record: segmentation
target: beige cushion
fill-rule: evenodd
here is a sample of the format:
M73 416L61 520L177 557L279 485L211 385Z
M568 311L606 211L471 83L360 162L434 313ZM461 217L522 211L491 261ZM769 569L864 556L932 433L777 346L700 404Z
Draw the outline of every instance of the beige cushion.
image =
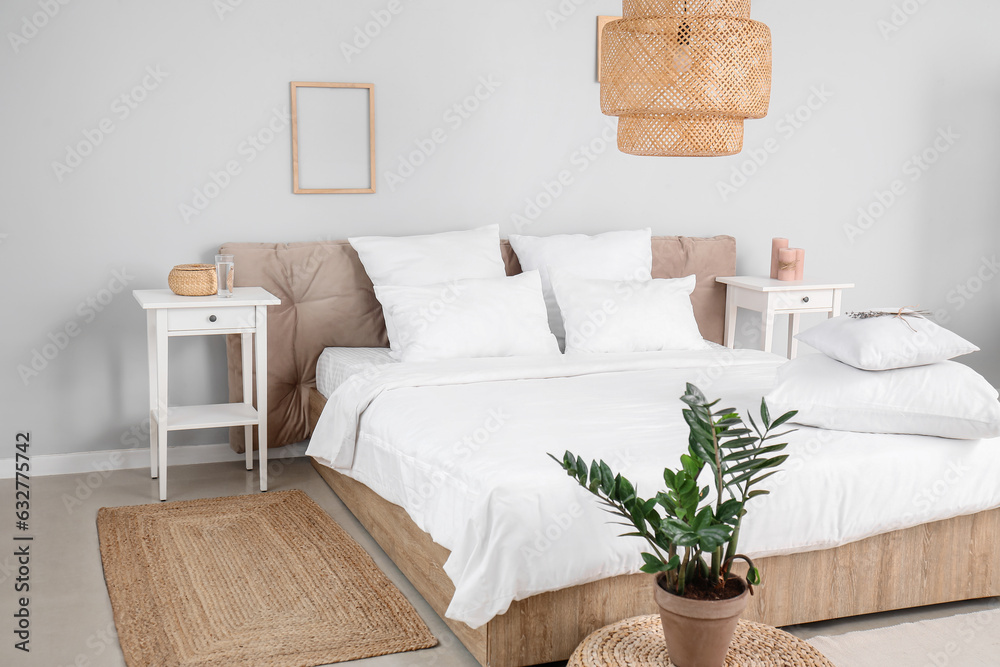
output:
M289 244L226 243L219 252L235 255L235 286L261 286L282 300L281 305L268 308L268 418L269 448L302 441L309 436L308 414L309 392L314 386L317 359L325 347L388 347L381 307L356 252L346 240ZM715 277L734 275L736 258L735 239L727 235L711 238L653 237L653 278L674 278L697 274L698 280L692 299L696 318L704 338L721 343L723 338L726 286L715 282ZM227 337L230 401L242 401L240 336ZM508 276L520 273L519 261L505 240L500 244ZM231 446L238 452L244 451L242 428L231 429Z

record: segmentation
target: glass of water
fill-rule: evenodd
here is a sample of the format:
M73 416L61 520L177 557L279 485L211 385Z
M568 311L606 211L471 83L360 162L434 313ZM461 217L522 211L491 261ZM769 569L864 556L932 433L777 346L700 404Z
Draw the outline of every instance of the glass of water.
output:
M219 297L227 298L233 296L234 266L234 255L215 255L215 261L217 276L217 293Z

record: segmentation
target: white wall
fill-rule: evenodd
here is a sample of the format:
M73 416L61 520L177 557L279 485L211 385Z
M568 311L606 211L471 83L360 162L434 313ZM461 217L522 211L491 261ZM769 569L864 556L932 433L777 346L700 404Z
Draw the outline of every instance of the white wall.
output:
M757 0L753 16L769 24L774 36L774 83L770 117L747 123L746 149L740 157L711 159L635 158L606 148L595 80L595 15L621 12L614 0L412 1L349 63L341 48L389 1L333 2L326 0L183 0L164 2L6 0L0 8L0 100L3 161L0 165L0 275L5 304L0 332L0 440L31 429L36 455L138 446L147 403L143 315L128 292L135 288L162 287L173 264L209 260L226 241L304 241L360 234L422 233L499 222L509 234L513 217L566 169L574 182L523 232L543 234L651 227L659 234L732 234L739 240L741 273L766 272L771 236L785 235L807 250L809 276L852 280L859 286L844 299L847 309L901 304L943 309L950 326L986 350L966 360L996 383L1000 380L998 288L994 277L1000 213L1000 45L992 28L1000 22L1000 4L983 0L849 0L833 3ZM251 161L240 145L288 107L288 82L297 80L376 83L378 195L291 195L289 130L280 119L278 137ZM172 344L174 402L223 401L226 395L222 341L184 340ZM201 214L186 223L178 209L228 161L237 159L243 171ZM897 178L907 190L869 230L850 240L844 230ZM439 126L448 139L394 191L387 174ZM114 130L60 182L52 166L103 121ZM723 199L718 189L770 139L779 147L735 194ZM904 164L949 129L959 137L915 182ZM40 373L23 381L19 373L69 323L80 329ZM458 128L444 114L475 91L483 77L500 85ZM127 116L119 98L144 81L152 88ZM219 431L171 436L174 443L218 442L226 436ZM915 14L897 13L899 29L884 36L878 21L892 21L895 1ZM55 14L37 32L23 27L45 5ZM109 291L117 270L128 274L127 290L114 296ZM954 290L965 285L980 291L967 301ZM602 153L591 162L579 150L589 144ZM805 120L796 129L783 118L798 111ZM97 313L86 300L114 297ZM569 16L552 26L560 7Z

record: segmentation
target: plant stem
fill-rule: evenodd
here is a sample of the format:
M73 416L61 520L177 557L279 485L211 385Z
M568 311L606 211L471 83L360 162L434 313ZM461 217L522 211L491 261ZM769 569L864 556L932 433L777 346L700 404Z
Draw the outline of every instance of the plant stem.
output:
M685 546L685 554L684 559L678 572L678 579L677 594L683 596L685 591L686 583L686 577L688 565L690 558L690 548Z
M713 450L715 459L715 465L717 492L716 517L717 517L723 501L723 490L722 467L721 455L716 428L711 415L711 411L709 409L709 423L712 435Z
M715 461L716 481L717 490L716 517L718 517L723 500L723 475L721 455L721 448L719 444L716 428L709 409L709 420L712 436ZM712 580L718 582L721 577L722 553L722 547L721 545L712 553L711 570ZM730 548L732 548L732 542L730 542Z
M722 572L722 576L728 576L733 557L736 553L741 530L742 520L745 510L741 507L738 516L736 525L729 541L725 556L725 561L727 565L724 572Z

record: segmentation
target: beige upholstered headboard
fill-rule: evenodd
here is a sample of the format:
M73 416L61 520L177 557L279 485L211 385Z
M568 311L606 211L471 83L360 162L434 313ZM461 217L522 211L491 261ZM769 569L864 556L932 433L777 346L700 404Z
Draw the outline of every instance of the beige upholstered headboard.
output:
M302 441L309 436L309 392L315 385L315 367L322 350L327 347L384 347L388 345L383 317L372 286L357 255L347 241L286 244L230 243L223 246L221 252L235 256L237 286L261 286L280 298L282 304L268 309L268 405L269 448ZM735 238L726 235L711 238L653 237L653 278L673 278L696 274L699 279L691 300L704 338L723 343L726 288L714 280L718 276L734 275L736 262ZM230 400L242 402L240 336L230 336L227 342ZM505 240L501 248L509 276L520 273L520 264ZM230 438L232 447L241 453L245 447L241 429Z

